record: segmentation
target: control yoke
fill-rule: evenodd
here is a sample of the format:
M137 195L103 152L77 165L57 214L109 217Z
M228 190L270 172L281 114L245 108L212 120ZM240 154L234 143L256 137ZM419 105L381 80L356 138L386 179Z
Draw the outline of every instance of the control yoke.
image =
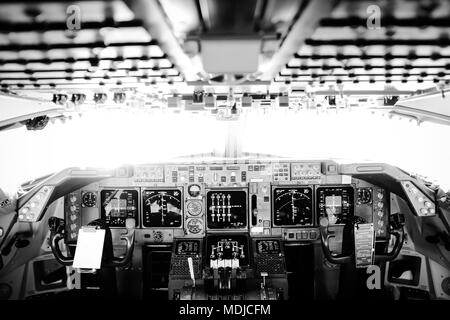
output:
M375 254L375 262L382 262L394 260L399 254L403 245L405 239L405 235L404 228L405 220L404 215L400 213L390 214L389 230L389 234L395 237L395 239L392 251L384 254Z
M64 234L65 226L65 220L55 217L51 217L48 222L49 227L50 231L50 245L53 253L57 261L61 264L66 266L70 266L73 264L74 256L65 256L62 252L60 248L59 242L65 238ZM102 267L119 267L127 265L131 260L134 249L135 227L135 220L132 218L128 218L126 221L127 232L121 235L120 239L126 242L126 254L122 257L114 257L111 262ZM88 224L90 225L94 225L98 227L100 226L97 220L95 220Z
M405 236L404 231L404 216L399 213L390 215L389 231L389 235L394 236L394 244L392 250L386 253L375 253L374 259L374 263L384 262L394 260L399 254L403 244ZM320 225L319 229L320 231L322 248L325 256L328 261L334 264L345 264L352 263L355 259L355 252L344 254L346 253L339 254L331 253L329 240L335 237L335 232L329 229L329 223L328 218L322 217L320 221ZM347 223L353 224L358 223L357 219L354 219Z
M351 263L353 259L353 255L339 254L335 254L330 250L329 243L330 239L335 237L335 232L329 229L329 222L327 217L322 217L320 220L320 225L319 229L320 231L322 248L326 258L332 263L337 264L344 264Z
M134 249L135 237L135 229L136 223L135 219L131 218L127 218L126 221L126 228L127 232L122 234L121 233L120 239L124 241L126 241L126 251L125 255L121 258L114 257L113 260L113 266L114 266L118 267L127 265L130 261L131 261Z
M64 239L64 234L65 224L64 220L56 217L51 217L48 221L50 232L50 245L53 253L57 261L61 264L67 266L71 266L73 263L73 257L68 257L63 254L60 249L59 242Z

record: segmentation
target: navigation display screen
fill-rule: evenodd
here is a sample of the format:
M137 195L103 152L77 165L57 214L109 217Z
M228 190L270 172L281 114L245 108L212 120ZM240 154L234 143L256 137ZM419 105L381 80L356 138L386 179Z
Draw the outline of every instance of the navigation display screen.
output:
M245 228L247 225L247 192L243 190L211 190L207 192L207 226L211 229L234 229Z
M273 222L274 226L308 226L313 224L313 214L312 210L313 204L313 192L311 187L278 187L273 190L274 220Z
M142 191L143 215L143 227L181 227L182 223L182 194L180 189L160 189L154 190L146 189Z

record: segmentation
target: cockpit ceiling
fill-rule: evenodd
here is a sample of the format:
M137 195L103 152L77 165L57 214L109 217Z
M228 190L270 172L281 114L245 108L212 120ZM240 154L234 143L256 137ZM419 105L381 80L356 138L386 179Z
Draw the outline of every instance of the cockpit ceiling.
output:
M87 89L123 90L136 89L146 92L192 93L192 88L231 85L257 92L269 90L277 93L299 87L321 86L353 89L374 84L412 90L434 87L443 88L450 83L450 1L408 1L404 0L386 1L316 0L312 1L276 0L225 1L213 0L128 0L122 1L81 1L74 3L67 1L8 1L0 5L0 87L3 92L28 95L28 91L41 92ZM255 41L257 50L249 58L258 62L253 72L241 72L230 67L230 72L208 72L204 50L210 38L222 41L225 46L236 46L232 60L250 53L240 52L234 40L251 39ZM141 9L152 8L152 15ZM82 19L77 20L77 11Z
M449 19L450 10L449 1L387 1L382 3L367 1L341 1L327 18L322 19L314 32L304 43L281 71L274 81L313 83L356 83L363 82L408 83L413 87L417 84L428 82L446 85L449 83L450 58ZM378 23L375 19L380 9Z
M182 82L183 77L160 47L157 40L153 39L140 21L136 20L133 13L123 1L82 1L70 8L71 3L65 2L10 4L2 4L0 12L0 81L2 89L48 89L69 86L73 88L110 85L118 87L135 84L144 81L150 84ZM80 10L81 20L78 31L76 20L71 21L72 10Z
M209 34L224 35L240 35L261 33L268 34L273 34L281 37L286 33L303 4L308 1L272 0L263 1L259 0L240 1L236 0L223 1L217 0L159 0L165 13L169 19L175 33L181 37Z

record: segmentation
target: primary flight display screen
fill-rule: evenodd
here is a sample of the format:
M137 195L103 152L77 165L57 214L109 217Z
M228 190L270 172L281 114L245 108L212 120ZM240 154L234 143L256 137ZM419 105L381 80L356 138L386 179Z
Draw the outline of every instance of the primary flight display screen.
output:
M182 223L182 193L180 189L143 189L142 194L143 220L142 222L144 227L181 227Z
M211 190L207 192L207 226L211 229L234 229L245 228L247 225L247 192L243 190Z
M344 224L349 220L347 219L354 215L354 197L355 191L352 186L341 186L337 187L319 187L317 190L317 199L318 211L321 217L327 217L330 225L340 224Z
M311 187L278 187L273 189L274 217L273 224L276 226L309 226L313 224L313 214L312 210L313 204L313 200L312 196L313 192Z
M134 218L137 222L138 208L138 190L116 189L105 189L100 191L101 203L101 216L106 222L109 226L114 227L125 227L125 220L128 218Z

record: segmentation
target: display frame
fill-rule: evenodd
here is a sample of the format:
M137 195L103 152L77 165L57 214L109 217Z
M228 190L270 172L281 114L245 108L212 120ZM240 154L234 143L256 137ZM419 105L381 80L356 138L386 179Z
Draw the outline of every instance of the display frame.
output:
M173 253L178 256L187 256L185 257L192 256L202 256L203 254L203 249L202 240L198 238L178 238L174 239ZM178 246L184 242L192 242L197 244L198 248L198 252L195 254L178 253Z
M357 198L357 188L355 184L351 183L352 184L346 183L348 184L332 184L328 185L326 184L316 185L314 189L315 200L314 207L315 205L316 217L316 221L318 225L321 217L321 215L319 207L319 202L320 198L318 193L320 189L335 188L351 188L353 192L352 193L353 200L352 204L353 212L353 216L355 216L357 203L356 204ZM333 224L330 224L330 226L342 226L346 224L344 223L337 223Z
M158 230L184 229L186 217L185 212L185 201L184 186L169 186L161 185L157 187L141 187L140 204L140 212L141 226L143 229ZM144 225L144 192L149 191L165 191L167 190L175 190L180 191L181 201L180 199L181 221L180 226L148 226Z
M136 191L137 193L137 204L135 218L134 216L136 223L136 227L140 226L140 220L141 198L141 192L140 188L136 187L131 187L127 186L123 187L119 186L111 186L107 185L109 186L103 186L98 188L97 195L97 208L91 208L94 209L98 209L99 217L106 220L106 219L103 214L103 209L104 211L103 204L102 193L104 190L121 189L129 191ZM109 225L109 228L114 229L124 229L126 228L125 224L124 226L115 226Z
M316 216L315 195L316 194L315 189L313 185L303 185L293 184L289 185L285 184L279 185L272 185L271 188L271 228L310 228L315 226L317 218ZM303 225L299 224L289 225L284 224L278 225L275 224L275 189L300 189L309 188L311 193L311 223Z
M249 193L248 188L242 187L235 188L231 187L215 187L211 188L205 188L205 208L204 217L205 221L206 231L212 233L216 232L219 233L223 233L225 232L230 233L248 231L249 229ZM241 191L245 192L245 215L244 213L245 219L245 226L238 228L213 228L209 227L208 216L209 212L208 205L208 196L209 192L216 192L221 191L221 192L234 191Z

